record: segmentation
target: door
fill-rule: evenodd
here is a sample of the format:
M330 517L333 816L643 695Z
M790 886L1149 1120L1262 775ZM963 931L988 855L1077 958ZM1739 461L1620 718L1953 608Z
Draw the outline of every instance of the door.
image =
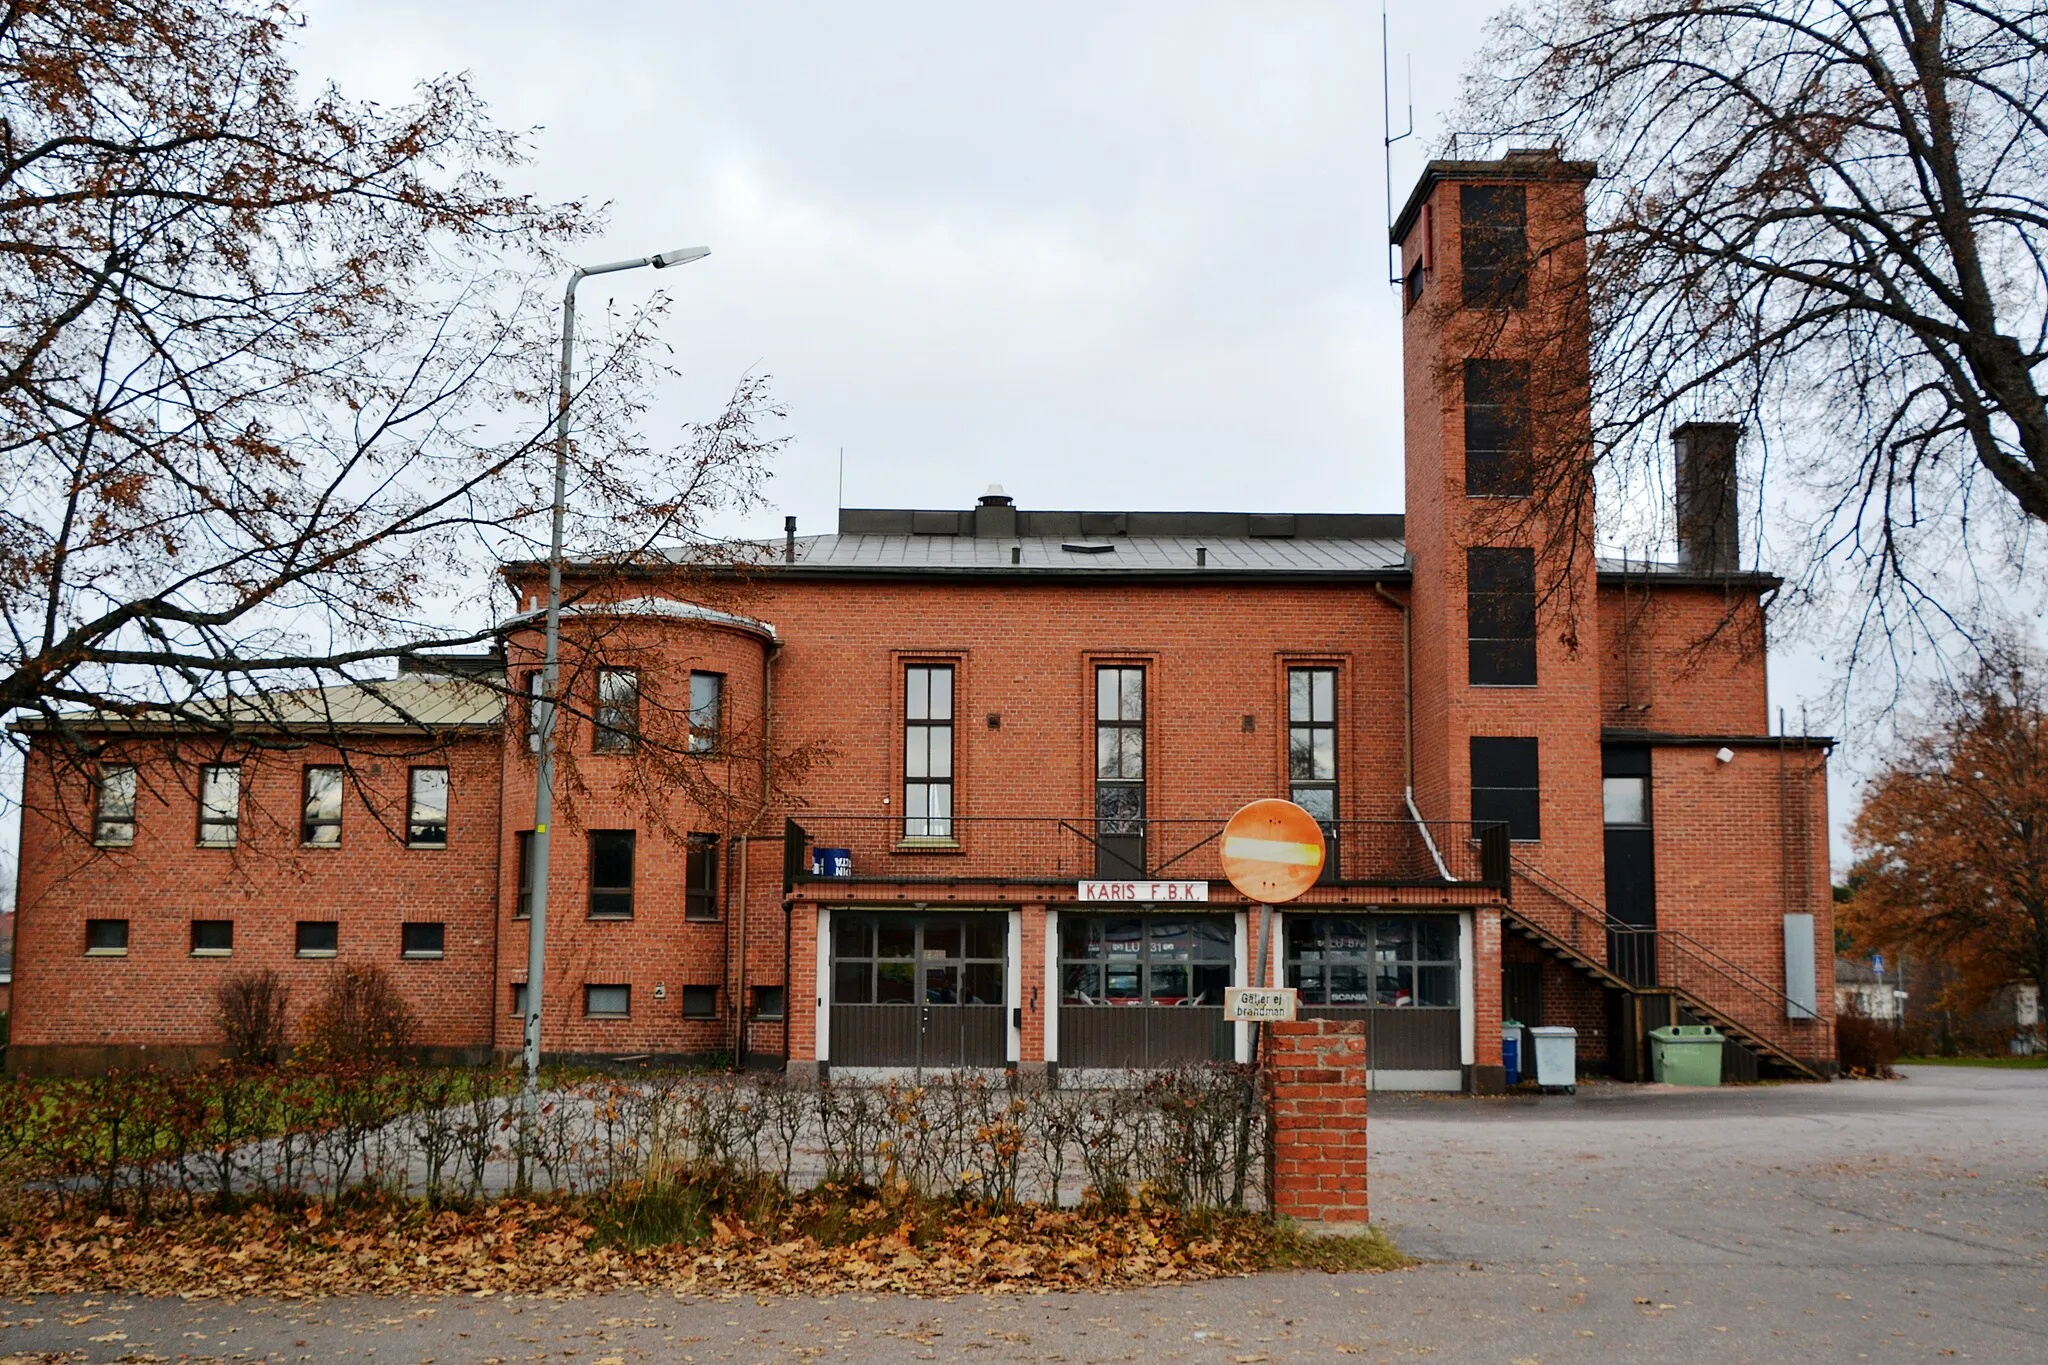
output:
M1603 750L1603 802L1606 906L1609 918L1609 966L1618 976L1634 985L1652 985L1657 981L1654 852L1650 791L1650 755L1648 749L1612 747Z
M1000 912L933 914L843 912L834 913L832 924L831 1062L836 1065L915 1068L1002 1067L1007 1061L1007 914Z
M1363 1019L1367 1027L1367 1054L1376 1087L1392 1089L1454 1089L1462 1084L1462 1025L1458 916L1446 914L1288 914L1285 918L1284 980L1297 990L1300 1018Z
M1228 915L1106 915L1063 912L1059 919L1062 992L1059 1020L1059 1064L1063 1069L1154 1068L1209 1061L1229 1061L1234 1055L1235 1031L1224 1015L1224 992L1235 981L1236 917Z

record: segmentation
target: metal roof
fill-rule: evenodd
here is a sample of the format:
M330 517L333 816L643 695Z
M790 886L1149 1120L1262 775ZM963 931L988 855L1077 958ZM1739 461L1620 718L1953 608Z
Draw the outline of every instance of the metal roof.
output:
M494 727L502 722L507 701L501 687L469 678L407 672L394 679L244 695L225 701L198 700L177 710L147 711L137 715L118 715L102 711L67 712L60 718L63 725L96 732L177 729L203 730L212 725L256 731L313 729L426 731ZM47 730L54 722L38 719L18 722L18 730Z
M896 573L969 573L1104 576L1175 574L1350 574L1393 577L1406 573L1403 544L1397 539L1082 535L1047 537L984 537L947 535L835 534L796 538L794 563L781 565L785 570Z

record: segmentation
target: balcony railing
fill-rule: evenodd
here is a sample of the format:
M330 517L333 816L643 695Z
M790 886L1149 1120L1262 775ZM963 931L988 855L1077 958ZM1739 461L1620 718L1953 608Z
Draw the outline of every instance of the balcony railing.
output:
M837 884L914 883L1055 887L1087 880L1226 881L1220 861L1224 816L1126 821L1049 817L956 817L942 821L891 816L819 814L797 821L802 851L792 850L792 882ZM1325 825L1327 856L1321 887L1444 887L1458 885L1504 892L1507 885L1506 826L1459 821L1388 820L1338 820Z

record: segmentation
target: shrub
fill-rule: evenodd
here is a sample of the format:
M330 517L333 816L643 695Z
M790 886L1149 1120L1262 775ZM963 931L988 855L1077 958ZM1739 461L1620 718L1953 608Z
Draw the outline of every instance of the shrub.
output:
M1896 1075L1893 1065L1899 1054L1899 1035L1889 1023L1869 1018L1857 1012L1846 1012L1838 1016L1836 1024L1837 1057L1841 1069L1848 1075L1888 1078Z
M301 1022L302 1050L310 1061L332 1066L398 1062L412 1047L417 1029L415 1018L385 971L375 964L350 964L335 973L322 997L308 1010Z
M277 1063L284 1051L289 989L274 970L243 972L224 981L215 991L216 1017L228 1059L242 1065L265 1066Z

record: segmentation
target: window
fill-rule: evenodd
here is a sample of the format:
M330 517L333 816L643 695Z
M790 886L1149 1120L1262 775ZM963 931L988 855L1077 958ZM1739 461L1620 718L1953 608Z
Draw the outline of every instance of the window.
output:
M516 834L517 858L517 880L514 919L527 919L531 917L534 888L533 846L534 831L521 831Z
M634 831L613 831L597 830L589 833L589 913L592 918L630 918L633 914L635 835Z
M545 675L542 670L530 670L524 674L525 705L524 709L526 742L529 752L536 754L541 752L549 707L544 695Z
M1145 671L1142 667L1106 666L1097 668L1096 771L1096 828L1099 876L1140 876L1144 874L1145 816Z
M952 839L954 674L952 665L909 665L905 671L905 762L904 837L913 838Z
M626 1018L630 1016L630 986L622 984L585 984L585 1015L591 1018Z
M723 675L707 672L692 672L690 676L690 731L688 748L691 753L707 754L716 752L720 749L722 728Z
M1455 915L1377 916L1287 915L1285 933L1285 968L1287 984L1299 990L1299 1004L1316 1006L1458 1008L1458 924Z
M596 709L593 750L600 753L629 753L635 748L639 729L640 684L638 671L607 669L598 672Z
M129 921L125 919L87 919L86 924L86 955L91 956L127 956L129 936Z
M786 991L782 986L766 986L756 985L751 988L753 1017L758 1020L782 1020L785 1016Z
M719 918L718 889L719 844L716 834L693 833L688 836L685 855L685 919L697 921L715 921Z
M1610 826L1627 826L1648 824L1648 779L1640 776L1603 777L1602 788L1604 823Z
M1132 1005L1224 1007L1224 990L1232 983L1235 960L1235 928L1228 916L1113 916L1062 914L1059 919L1062 1001L1070 1005Z
M1337 737L1335 700L1337 672L1334 668L1297 668L1289 670L1289 764L1290 798L1327 827L1337 818Z
M1532 490L1532 473L1529 462L1528 421L1529 364L1521 360L1469 359L1463 363L1463 404L1466 495L1471 496L1527 497Z
M338 921L298 921L295 928L295 951L297 956L304 958L323 958L336 956L338 949Z
M238 765L207 765L201 769L199 844L208 847L234 847L238 842L241 771Z
M233 951L233 920L193 920L191 924L191 953L195 956L227 956Z
M447 842L449 805L449 770L439 767L410 769L407 840L412 847L445 847Z
M1466 308L1520 308L1527 305L1528 259L1525 188L1517 185L1468 185L1460 188L1462 302Z
M528 1007L527 996L527 982L514 982L511 987L512 1007L511 1012L514 1017L524 1018Z
M1406 308L1410 310L1420 302L1425 293L1426 275L1424 266L1419 262L1408 272L1405 282L1405 298Z
M340 843L343 782L343 769L338 766L309 766L304 771L303 792L302 844L309 847L338 847Z
M1537 680L1534 550L1524 548L1472 548L1467 550L1468 634L1468 681L1475 686L1534 686Z
M832 1000L835 1005L1003 1005L1006 995L1007 919L999 914L866 914L841 911L832 915Z
M132 765L104 767L98 775L95 797L94 843L102 847L123 847L132 845L134 839L139 771Z
M1514 841L1534 841L1540 839L1540 817L1538 739L1532 738L1471 737L1470 744L1472 819L1476 822L1505 822Z
M682 1016L686 1019L717 1019L717 1005L718 987L714 985L685 985L682 991Z
M409 959L429 959L440 958L444 955L445 937L445 925L438 922L406 923L401 926L401 957Z

